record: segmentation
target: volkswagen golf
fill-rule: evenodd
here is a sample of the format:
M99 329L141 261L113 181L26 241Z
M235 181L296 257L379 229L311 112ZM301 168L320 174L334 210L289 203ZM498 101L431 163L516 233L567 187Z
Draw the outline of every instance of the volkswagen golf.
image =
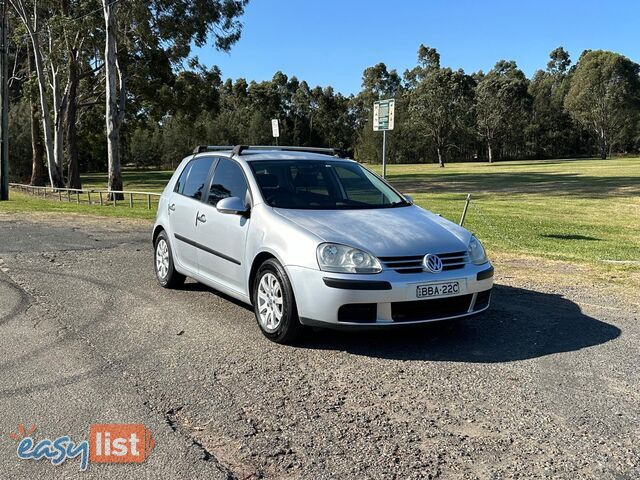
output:
M177 288L189 277L252 306L260 329L267 338L278 343L290 343L300 336L306 326L341 328L379 328L452 319L478 314L489 307L494 272L480 241L466 229L416 205L377 175L335 149L242 146L228 147L200 146L180 164L161 195L152 237L154 247L156 279L163 288Z

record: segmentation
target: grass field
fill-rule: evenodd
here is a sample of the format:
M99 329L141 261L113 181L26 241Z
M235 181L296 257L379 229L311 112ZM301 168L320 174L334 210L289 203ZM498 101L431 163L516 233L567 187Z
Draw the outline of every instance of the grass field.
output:
M603 272L627 272L640 270L640 157L608 160L565 160L508 162L492 164L480 163L451 164L442 170L435 165L390 165L387 178L401 191L412 195L418 204L457 222L461 214L466 193L472 193L473 197L465 225L480 237L490 250L517 253L594 265ZM156 213L148 210L141 201L131 210L125 202L117 207L103 207L52 201L12 192L12 201L0 203L0 212L42 211L84 213L150 219ZM172 173L165 171L129 171L124 173L125 190L161 191ZM88 188L104 188L106 176L102 174L83 175L83 187Z

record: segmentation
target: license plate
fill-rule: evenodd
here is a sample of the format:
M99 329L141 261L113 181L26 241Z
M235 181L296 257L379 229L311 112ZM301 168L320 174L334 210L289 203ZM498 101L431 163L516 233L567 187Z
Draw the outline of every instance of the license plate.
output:
M416 298L435 297L455 295L460 293L460 281L451 281L453 282L434 283L422 285L418 285L416 288Z

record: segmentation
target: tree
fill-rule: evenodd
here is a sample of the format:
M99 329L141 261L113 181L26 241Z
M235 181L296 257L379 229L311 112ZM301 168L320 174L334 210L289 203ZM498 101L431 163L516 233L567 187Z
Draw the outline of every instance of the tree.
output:
M76 135L77 103L80 80L94 73L92 69L82 72L81 68L96 54L92 49L87 49L87 39L95 38L97 23L91 14L96 5L95 0L61 0L57 1L43 0L10 0L21 21L31 44L31 52L28 56L29 72L31 71L31 56L35 67L43 125L44 143L51 184L55 187L64 187L64 145L66 140L69 150L69 187L80 188ZM39 154L39 128L32 127L33 134L34 156ZM33 178L37 178L39 173L34 171ZM34 168L39 165L34 160Z
M445 150L455 145L453 141L455 135L470 129L472 122L474 81L462 71L453 72L450 68L439 68L439 56L434 49L428 49L421 45L419 52L419 61L426 56L432 57L430 61L421 63L425 66L421 71L414 70L411 76L419 81L410 95L410 111L411 119L414 123L435 144L440 168L445 166L444 156Z
M522 134L525 126L530 108L530 97L528 93L528 82L523 72L517 66L515 62L500 60L489 73L481 78L476 89L476 105L477 127L480 135L486 143L489 163L494 160L494 149L498 141L503 141L509 137L517 137Z
M625 127L636 120L638 113L638 103L640 96L640 66L622 55L612 52L599 50L584 53L580 59L571 80L571 86L564 102L567 111L597 138L600 157L605 159Z
M538 70L534 75L529 86L529 93L532 98L532 110L531 121L527 128L527 136L530 141L530 147L537 158L567 156L581 151L580 133L570 116L564 108L564 100L568 91L570 79L569 68L571 64L570 56L561 46L549 53L550 60L546 70Z
M30 158L30 152L31 148L29 123L31 115L29 102L23 99L19 101L11 103L8 117L8 124L11 135L9 145L9 155L12 162L10 173L11 181L22 182L29 178L31 165Z
M120 131L125 115L125 105L127 97L127 76L125 71L128 64L140 58L150 56L157 61L161 54L175 65L189 56L191 45L204 46L212 36L216 48L227 52L240 37L242 26L237 19L243 12L248 0L157 0L145 1L139 0L128 6L126 16L117 16L119 8L118 0L102 0L105 26L105 50L106 114L109 190L122 190L120 143ZM122 48L118 41L119 35L128 40L127 48Z
M93 107L97 102L95 88L99 82L97 76L103 68L102 62L97 58L99 21L95 14L98 4L97 0L60 0L58 55L58 63L62 63L66 72L66 81L61 116L63 121L64 137L66 143L68 156L68 179L67 184L69 188L81 188L77 131L77 127L79 111L86 107ZM90 83L83 92L81 83L84 79ZM81 98L85 99L88 103L80 103Z
M104 56L105 60L106 98L106 123L108 166L108 190L113 191L121 191L123 187L121 172L120 143L120 128L124 118L126 93L125 84L125 78L118 59L118 48L116 24L116 14L117 4L116 0L102 0L105 23L105 47ZM113 200L124 198L122 194L112 192L111 196Z
M362 82L363 89L352 101L351 107L353 111L355 128L358 132L354 149L356 157L370 161L379 161L380 157L382 137L372 130L373 112L373 102L381 99L396 98L401 95L402 87L401 79L395 70L388 70L384 63L379 63L374 66L365 69L363 73ZM394 144L390 137L389 148L389 157L392 158L394 153Z
M30 126L32 153L32 171L30 185L37 186L44 186L45 182L44 177L44 147L42 141L42 136L40 124L40 116L36 99L37 93L31 86L31 78L33 61L32 56L31 49L27 43L27 50L28 78L26 88L30 109Z
M405 71L404 78L406 85L409 89L415 88L420 81L431 71L438 70L440 69L440 56L435 48L425 46L422 43L419 47L417 55L418 59L418 64L414 69Z
M560 74L565 74L567 70L571 64L570 56L568 52L561 46L551 51L549 55L550 59L547 65L547 71L553 75Z
M9 0L22 22L32 47L40 100L40 111L43 125L44 141L50 180L52 187L64 187L61 152L54 148L53 124L49 107L49 96L47 90L47 73L40 41L41 24L40 19L41 12L37 0L30 4L25 0ZM51 79L52 90L56 90L55 75Z

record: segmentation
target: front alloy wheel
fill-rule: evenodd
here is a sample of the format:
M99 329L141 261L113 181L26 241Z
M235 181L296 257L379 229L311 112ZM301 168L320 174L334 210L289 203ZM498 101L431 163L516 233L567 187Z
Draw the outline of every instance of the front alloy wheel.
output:
M253 289L253 304L258 325L265 336L274 342L286 344L294 342L299 337L303 330L303 326L299 322L295 300L290 282L284 268L274 259L269 259L261 265L255 278Z
M266 273L261 279L258 288L258 295L257 299L259 316L258 320L264 330L270 333L276 331L279 326L283 316L283 299L282 288L276 276L271 273Z

